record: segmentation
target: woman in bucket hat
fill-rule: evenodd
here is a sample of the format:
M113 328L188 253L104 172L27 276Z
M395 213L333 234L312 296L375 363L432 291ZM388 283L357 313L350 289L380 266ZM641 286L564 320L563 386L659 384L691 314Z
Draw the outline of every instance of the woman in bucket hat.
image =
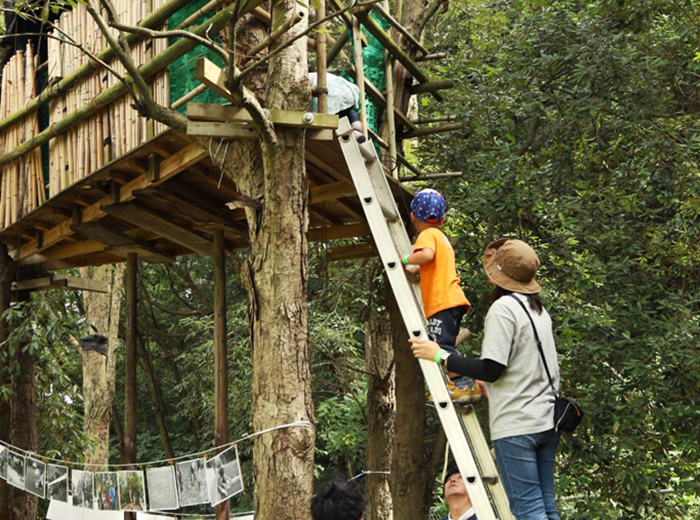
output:
M486 273L494 287L491 294L492 304L486 316L481 358L479 360L453 354L447 359L447 368L452 371L485 381L489 399L489 416L491 436L511 510L517 520L559 520L554 494L554 463L559 437L554 428L554 397L540 357L531 322L521 304L527 307L538 333L555 388L559 389L559 368L550 318L539 297L540 286L534 278L540 262L534 250L521 240L504 238L491 243L485 250L483 264ZM440 350L438 345L426 339L411 339L412 349L416 358L435 359Z

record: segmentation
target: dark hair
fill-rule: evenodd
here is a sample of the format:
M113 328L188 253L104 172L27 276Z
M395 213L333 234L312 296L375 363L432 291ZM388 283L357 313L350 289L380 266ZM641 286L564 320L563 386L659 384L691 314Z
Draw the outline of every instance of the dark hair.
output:
M530 308L538 314L541 314L543 310L543 305L538 293L533 293L531 294L523 294L528 300ZM492 304L496 301L503 296L508 295L514 293L497 285L495 285L490 294L490 299Z
M446 485L450 477L454 475L455 474L461 474L457 466L449 466L445 474L443 485L444 486Z
M358 485L353 482L340 478L336 478L327 484L319 491L314 495L311 505L311 511L313 520L360 520L364 513L364 502L361 490Z

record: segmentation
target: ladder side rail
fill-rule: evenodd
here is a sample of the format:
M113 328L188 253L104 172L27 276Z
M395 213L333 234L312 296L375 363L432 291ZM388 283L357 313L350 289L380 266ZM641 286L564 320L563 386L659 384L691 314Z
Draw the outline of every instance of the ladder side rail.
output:
M493 483L489 483L487 489L491 496L492 501L497 511L500 520L515 520L511 512L508 499L490 450L474 409L472 405L459 409L459 415L467 433L469 443L481 469L482 475L497 476L498 480Z
M414 292L404 274L399 254L377 198L373 185L356 141L348 135L341 135L340 143L378 249L410 336L415 337L427 337L427 333L422 309L411 296ZM435 403L437 411L461 473L478 517L482 520L495 520L495 514L465 435L462 424L447 391L444 375L440 366L432 361L418 360ZM346 120L341 120L338 132L343 133L343 126L350 127Z

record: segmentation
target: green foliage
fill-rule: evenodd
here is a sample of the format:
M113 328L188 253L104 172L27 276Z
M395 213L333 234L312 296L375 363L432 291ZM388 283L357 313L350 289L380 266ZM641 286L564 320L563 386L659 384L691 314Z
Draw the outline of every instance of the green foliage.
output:
M565 392L581 401L588 416L578 434L563 438L559 468L559 496L584 496L565 503L569 518L688 518L697 512L698 502L659 492L670 487L681 493L695 493L698 461L700 382L697 351L700 298L698 215L700 128L695 114L700 105L697 83L700 7L696 3L646 2L522 2L489 5L463 0L431 30L436 42L452 55L435 72L456 78L458 85L447 106L428 103L429 111L457 114L467 128L462 134L439 134L419 149L425 166L466 171L462 179L439 186L449 194L448 227L459 238L456 248L464 286L475 307L467 323L475 331L480 331L489 289L480 269L480 257L487 242L500 236L517 236L531 243L540 255L544 298L556 325ZM461 33L446 29L460 25Z

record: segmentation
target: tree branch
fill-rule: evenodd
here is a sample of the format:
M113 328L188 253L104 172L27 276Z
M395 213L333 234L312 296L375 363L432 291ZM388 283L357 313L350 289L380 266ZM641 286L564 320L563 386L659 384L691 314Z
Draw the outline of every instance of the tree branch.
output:
M539 124L539 115L534 115L531 123L527 139L523 144L517 151L515 155L517 157L524 155L533 143L536 136L537 131Z

